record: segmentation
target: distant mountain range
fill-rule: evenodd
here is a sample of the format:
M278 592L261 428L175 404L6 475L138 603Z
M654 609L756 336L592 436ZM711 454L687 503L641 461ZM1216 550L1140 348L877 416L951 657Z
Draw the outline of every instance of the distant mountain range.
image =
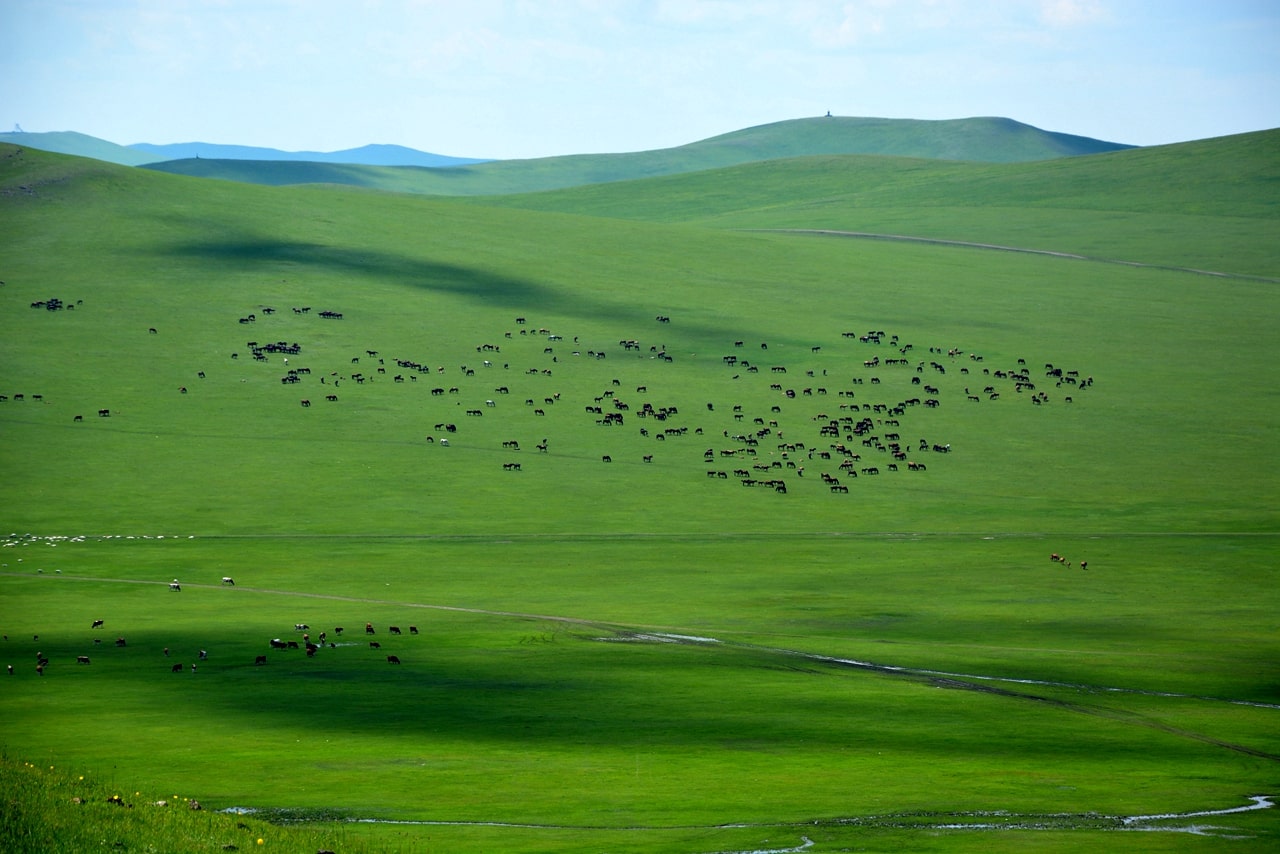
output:
M175 160L200 159L308 162L378 166L410 166L443 168L487 162L483 159L444 156L397 145L368 145L353 149L333 152L291 152L270 148L195 142L159 145L146 143L120 145L83 134L69 131L41 133L14 132L0 133L0 141L47 151L89 157L123 165L138 166Z
M619 154L583 154L522 160L489 161L432 154L394 145L371 145L339 152L283 152L276 149L202 143L120 146L78 133L1 133L0 141L178 174L272 185L319 183L348 185L388 191L445 195L479 195L530 192L713 169L759 161L818 155L875 155L923 159L999 163L1039 161L1127 149L1134 146L1043 130L1006 118L976 118L934 121L826 116L782 121L741 130L674 148Z
M152 156L150 162L157 162L198 158L209 159L269 161L295 161L382 166L410 166L442 168L486 162L482 159L454 157L425 152L403 146L374 144L333 152L316 152L312 151L288 152L270 148L192 142L188 143L158 145L143 143L130 145L126 147Z

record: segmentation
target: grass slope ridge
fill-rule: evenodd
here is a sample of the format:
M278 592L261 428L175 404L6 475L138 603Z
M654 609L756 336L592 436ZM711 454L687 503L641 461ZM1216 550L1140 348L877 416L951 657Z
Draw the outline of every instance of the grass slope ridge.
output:
M157 158L145 153L78 132L65 131L61 132L10 132L0 133L0 143L31 147L39 150L94 159L126 166L138 166L153 162Z
M371 168L355 170L289 170L270 162L242 163L177 161L149 166L161 171L274 185L293 183L341 183L386 190L444 195L481 195L529 192L692 172L766 160L825 154L881 154L947 160L1002 162L1043 160L1127 148L1119 144L1048 132L1007 119L981 118L939 121L826 117L790 120L751 128L673 148L629 153L572 155L524 160L505 160L441 170L409 170L402 168Z

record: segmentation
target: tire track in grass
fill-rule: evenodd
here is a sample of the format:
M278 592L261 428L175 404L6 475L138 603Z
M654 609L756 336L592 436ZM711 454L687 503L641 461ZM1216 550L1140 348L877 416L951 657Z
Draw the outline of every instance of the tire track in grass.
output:
M1041 539L1104 540L1180 538L1280 538L1280 531L1107 531L1084 533L1073 531L736 531L720 530L704 532L634 531L599 532L509 532L463 533L355 532L341 533L295 532L168 534L164 535L118 534L43 535L13 534L0 538L0 546L11 547L37 542L71 542L119 540L162 540L259 541L282 540L316 541L339 540L472 542L483 544L499 544L517 542L614 542L668 540L674 541L739 540L745 541L846 539L885 540L966 539Z

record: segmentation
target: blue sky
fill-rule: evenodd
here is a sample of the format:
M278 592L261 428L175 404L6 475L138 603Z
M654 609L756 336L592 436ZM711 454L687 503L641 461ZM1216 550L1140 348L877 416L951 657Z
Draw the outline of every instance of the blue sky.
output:
M200 141L326 151L373 143L393 143L454 156L509 158L664 148L767 122L823 114L931 119L1002 115L1047 129L1144 146L1280 127L1280 3L1275 0L836 0L239 0L0 0L0 130L76 130L122 144Z

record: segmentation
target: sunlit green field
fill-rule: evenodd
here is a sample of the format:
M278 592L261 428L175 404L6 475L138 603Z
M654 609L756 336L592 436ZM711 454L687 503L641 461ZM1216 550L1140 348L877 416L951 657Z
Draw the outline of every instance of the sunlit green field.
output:
M1274 811L1144 823L1221 825L1206 834L1122 832L1124 817L1227 809L1275 792L1280 674L1275 575L1277 418L1274 254L1260 248L1238 278L976 249L648 222L325 188L268 188L184 179L5 148L0 247L0 464L3 474L0 622L13 675L0 682L0 743L8 756L272 816L410 821L329 826L377 851L579 851L880 850L1266 849L1276 842ZM1140 212L1102 218L1089 240L1152 247ZM1245 225L1211 213L1224 235L1275 229L1264 187ZM1211 252L1203 234L1169 234L1170 267ZM319 650L272 649L271 640L321 643ZM973 240L973 223L957 217L954 238ZM956 822L1005 826L1001 832L947 828ZM1034 246L1059 250L1047 228Z

